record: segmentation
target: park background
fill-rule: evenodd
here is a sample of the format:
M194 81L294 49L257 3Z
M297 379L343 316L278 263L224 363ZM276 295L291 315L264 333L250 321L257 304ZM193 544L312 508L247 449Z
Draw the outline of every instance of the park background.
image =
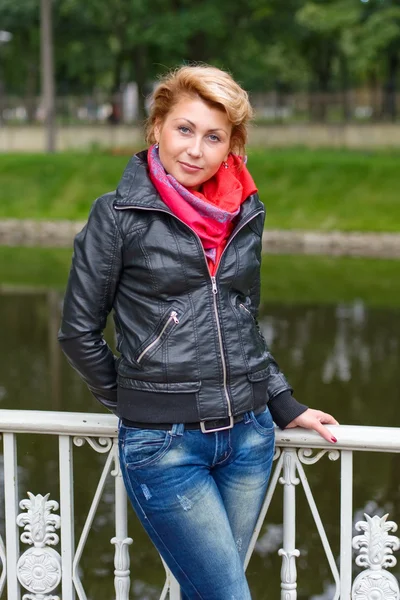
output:
M395 0L247 0L52 0L0 0L0 406L8 408L95 412L103 410L63 359L56 340L63 295L71 257L73 232L80 229L96 196L115 188L131 153L144 147L142 124L147 112L147 98L158 76L173 66L200 60L228 69L248 89L255 111L248 151L248 164L267 210L260 324L273 352L291 382L300 401L333 413L342 424L400 426L398 406L400 382L400 207L399 194L400 118L400 2ZM395 455L366 454L355 457L354 502L356 522L365 511L400 520L399 460ZM108 600L113 594L112 517L112 491L103 499L82 560L83 579L89 599ZM331 600L332 581L320 541L303 498L299 496L297 543L302 555L298 561L298 600ZM248 569L253 599L262 600L279 596L282 507L277 494ZM56 438L23 435L19 443L21 488L59 499ZM132 598L144 600L158 599L163 582L163 569L154 550L131 514L130 534L134 539L131 554ZM315 467L307 473L329 538L338 560L339 469L335 464ZM81 529L93 494L103 457L86 457L83 447L75 474L77 536ZM283 241L297 234L300 242L295 253ZM114 345L111 321L105 336ZM334 244L327 243L337 232L343 232ZM318 241L307 245L307 235ZM275 243L267 243L272 230Z

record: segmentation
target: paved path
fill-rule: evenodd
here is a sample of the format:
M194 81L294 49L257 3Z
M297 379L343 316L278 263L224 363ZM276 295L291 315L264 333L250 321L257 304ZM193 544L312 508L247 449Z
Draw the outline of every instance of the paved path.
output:
M282 230L265 230L263 237L263 249L265 253L280 254L307 254L388 258L400 258L400 234L376 233L359 233ZM74 236L84 227L84 222L78 221L50 221L7 219L9 220L0 220L0 245L14 246L71 247Z

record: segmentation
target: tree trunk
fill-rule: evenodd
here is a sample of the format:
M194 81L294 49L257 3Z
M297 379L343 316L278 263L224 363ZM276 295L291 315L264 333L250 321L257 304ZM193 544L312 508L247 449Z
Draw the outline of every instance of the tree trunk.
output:
M55 122L55 91L54 68L52 25L52 0L41 0L41 58L42 80L42 93L45 117L46 135L46 151L50 153L54 152L56 143Z
M203 62L208 63L210 59L209 52L209 46L210 42L204 32L201 31L196 33L190 38L188 46L188 56L190 62Z
M399 64L399 58L396 52L392 51L388 57L388 75L386 83L384 87L383 107L382 108L383 115L387 116L390 120L395 121L397 116L396 95L396 80Z
M138 120L143 121L146 117L146 92L147 70L147 49L145 45L140 45L135 48L133 55L133 59L138 93Z
M378 78L375 70L371 72L369 78L370 102L372 109L372 119L375 121L379 120L380 112L379 106L380 104L379 100L380 92L380 88L378 82Z
M113 72L113 77L112 94L118 94L121 89L122 75L123 57L123 53L124 52L120 51L115 58L115 62Z
M341 91L341 95L343 116L343 120L347 123L351 117L351 108L349 94L349 77L347 60L345 56L341 55L340 60Z
M316 107L316 117L317 121L321 122L325 122L327 114L327 106L330 72L325 71L318 73L318 101Z
M27 122L32 124L35 119L36 108L37 79L36 61L29 61L27 68L27 76L25 88L25 107L27 115Z

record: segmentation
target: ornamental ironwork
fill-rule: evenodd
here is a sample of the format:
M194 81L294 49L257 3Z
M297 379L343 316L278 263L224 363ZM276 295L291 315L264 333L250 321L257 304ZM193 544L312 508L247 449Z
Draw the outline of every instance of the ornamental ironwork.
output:
M397 531L397 524L392 521L387 521L388 513L382 517L376 515L371 517L365 513L365 521L358 521L355 527L357 531L361 531L364 533L353 538L353 547L360 553L356 558L356 565L367 568L355 578L352 588L352 600L400 600L399 586L395 577L385 569L395 566L397 561L392 553L400 548L400 541L398 537L388 533Z
M49 494L43 495L34 495L28 491L28 498L20 501L20 507L26 511L18 515L16 521L18 526L24 528L21 538L21 542L34 546L24 552L19 559L17 565L17 574L19 583L31 593L23 595L23 600L59 600L58 596L49 595L59 584L61 580L61 558L58 552L49 546L57 545L60 539L55 530L60 528L61 522L60 516L52 512L60 508L56 501L48 500Z

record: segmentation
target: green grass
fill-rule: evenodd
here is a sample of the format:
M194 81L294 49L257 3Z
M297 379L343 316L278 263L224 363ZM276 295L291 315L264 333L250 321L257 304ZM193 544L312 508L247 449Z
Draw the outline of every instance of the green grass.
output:
M253 151L249 153L249 167L259 188L260 196L267 208L267 228L359 231L400 231L400 188L399 181L400 153L390 153L382 152L372 153L343 150L326 150L287 149L271 151Z
M259 188L260 196L267 208L266 226L270 228L400 232L400 187L399 182L400 152L379 151L375 153L344 150L313 150L297 148L273 150L250 150L248 166ZM52 156L40 155L0 155L0 187L1 191L0 218L49 218L86 219L91 202L104 192L115 189L129 156L114 156L103 153L64 153Z
M40 155L0 155L0 184L2 201L0 207L0 218L72 219L77 220L86 218L91 204L96 197L115 188L119 178L128 160L128 157L117 157L98 153L94 154L87 153L75 154L64 153L50 156Z
M368 306L400 307L400 282L398 261L345 258L333 258L321 257L264 255L262 267L262 303L277 302L288 304L328 304L360 300ZM39 248L14 248L0 247L0 285L29 286L40 288L54 288L62 290L65 286L68 275L72 250Z

